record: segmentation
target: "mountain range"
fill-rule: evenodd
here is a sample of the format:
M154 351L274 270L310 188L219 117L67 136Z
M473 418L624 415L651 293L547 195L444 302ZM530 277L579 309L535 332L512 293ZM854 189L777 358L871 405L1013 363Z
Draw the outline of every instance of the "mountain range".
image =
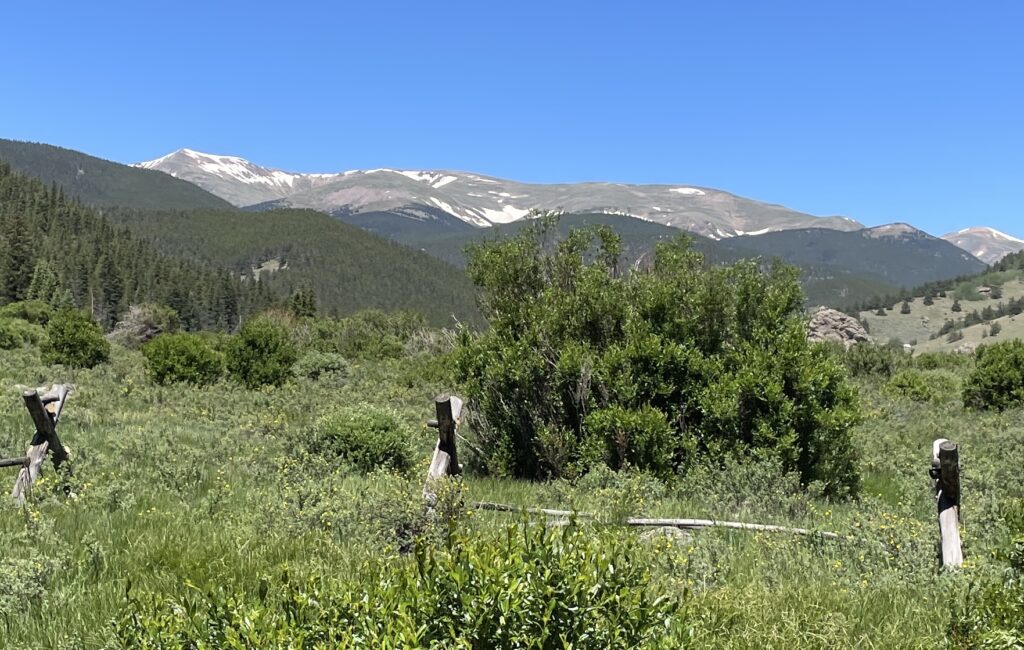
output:
M1023 241L989 228L969 228L938 239L908 224L896 223L868 228L849 218L815 216L706 187L689 185L630 185L613 183L527 184L474 173L439 170L417 171L382 169L313 174L287 172L263 167L239 157L206 154L186 149L130 167L75 151L47 145L0 140L0 158L16 169L95 207L168 252L224 265L246 275L258 268L278 269L265 277L281 289L313 284L327 307L344 314L364 306L426 310L436 323L450 314L473 320L472 291L459 268L436 266L423 253L458 267L464 264L463 250L467 243L504 237L519 231L537 212L561 211L560 229L586 225L607 225L623 236L625 264L640 262L658 242L689 231L695 247L714 263L754 257L777 258L800 267L809 303L846 306L900 293L903 288L977 273L1005 253L1024 248ZM439 285L456 289L448 298L423 303L417 296L441 295ZM381 282L367 284L357 277L358 269L381 276ZM361 250L374 251L371 261L357 262ZM297 238L298 229L315 230Z
M561 211L569 213L600 213L626 215L718 239L796 228L818 227L849 231L863 229L862 225L846 217L818 217L706 187L662 185L634 185L599 182L567 184L528 184L472 173L443 170L418 171L383 169L359 170L328 174L301 174L265 168L238 157L207 154L183 148L158 159L136 164L140 168L160 171L193 183L239 207L278 207L309 208L340 217L398 211L408 219L424 221L458 220L473 227L486 227L518 221L534 211Z
M186 148L134 166L142 169L157 170L189 182L238 207L257 210L279 207L307 208L326 213L363 228L403 241L413 242L443 234L515 222L535 211L558 211L574 214L604 214L630 216L718 240L811 228L851 232L865 229L863 225L845 216L819 217L707 187L676 185L635 185L601 182L565 184L527 184L479 174L445 170L412 171L387 169L353 170L334 173L298 173L266 168L236 156L208 154ZM1024 249L1024 241L986 227L972 227L940 237L990 265L1006 254Z

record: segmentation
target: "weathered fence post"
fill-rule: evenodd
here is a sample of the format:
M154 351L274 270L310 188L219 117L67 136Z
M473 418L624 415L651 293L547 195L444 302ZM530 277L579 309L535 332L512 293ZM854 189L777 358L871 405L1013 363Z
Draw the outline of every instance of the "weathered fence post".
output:
M28 390L23 392L24 403L32 418L36 430L24 458L12 460L7 466L15 465L14 461L21 461L21 467L12 492L12 498L18 506L24 505L26 496L39 475L42 463L48 451L56 470L69 459L69 452L57 436L56 425L70 389L67 385L57 384L41 396L37 390Z
M427 425L438 428L438 441L433 455L424 489L424 498L431 507L436 501L436 493L434 489L434 482L439 478L461 474L461 467L458 462L456 442L457 427L460 420L463 403L459 397L443 394L435 399L436 420L428 421Z
M961 566L963 562L962 546L959 528L960 512L960 489L959 452L957 443L944 439L936 439L933 444L932 464L930 474L935 481L935 487L937 502L938 518L941 540L942 563L944 567L953 568Z

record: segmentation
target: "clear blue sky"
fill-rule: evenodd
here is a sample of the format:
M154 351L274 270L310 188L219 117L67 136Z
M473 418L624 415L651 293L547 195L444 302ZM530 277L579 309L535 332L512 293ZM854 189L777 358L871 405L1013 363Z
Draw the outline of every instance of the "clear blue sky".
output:
M123 162L154 158L182 147L243 156L264 165L297 171L331 171L372 167L463 169L534 182L594 180L705 185L819 214L843 214L870 224L906 220L935 234L981 223L1024 237L1024 3L1018 2L623 2L218 2L23 2L4 5L0 99L0 137L48 142Z

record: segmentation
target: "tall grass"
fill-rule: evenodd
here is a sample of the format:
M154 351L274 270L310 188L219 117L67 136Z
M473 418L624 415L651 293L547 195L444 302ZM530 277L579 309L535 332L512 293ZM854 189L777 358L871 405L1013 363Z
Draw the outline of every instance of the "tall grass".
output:
M87 371L44 366L35 348L0 352L0 454L20 456L32 430L17 387L67 380L76 386L62 417L59 432L73 453L72 499L66 498L50 467L26 509L0 507L0 647L103 649L114 641L114 620L123 617L132 599L163 603L225 589L256 601L267 580L348 576L371 589L379 577L362 571L368 562L406 566L415 561L408 551L415 537L434 534L420 507L422 480L436 433L423 426L435 394L450 387L428 357L352 362L345 379L320 382L300 379L280 388L248 391L228 382L205 388L153 386L145 378L141 354L116 348L111 363ZM634 473L595 472L575 482L534 483L467 475L461 498L596 512L599 520L582 524L602 534L641 539L628 561L650 573L651 589L679 603L661 640L673 647L772 648L935 648L949 645L950 614L973 581L998 569L993 552L1007 541L1001 505L1024 494L1019 474L1024 462L1024 410L982 414L964 411L956 400L916 401L886 387L886 379L866 375L858 380L867 417L855 432L866 487L857 502L831 502L806 489L768 456L693 470L685 480L665 483ZM414 433L414 467L406 474L362 473L309 452L302 443L313 422L328 406L362 402L394 409ZM927 471L932 440L940 436L960 441L963 469L965 569L952 575L938 570L935 508ZM638 514L743 520L833 531L852 539L840 542L802 536L707 529L682 540L614 526L621 517ZM472 511L458 516L460 535L489 537L520 517ZM13 469L0 476L13 483Z

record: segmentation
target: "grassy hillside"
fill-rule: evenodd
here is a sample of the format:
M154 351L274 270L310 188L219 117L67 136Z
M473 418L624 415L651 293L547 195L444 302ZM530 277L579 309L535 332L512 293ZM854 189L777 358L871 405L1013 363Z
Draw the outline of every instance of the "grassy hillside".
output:
M47 185L56 184L68 195L94 206L119 206L144 209L172 209L213 208L224 209L232 207L227 202L190 183L176 179L162 172L140 169L101 159L75 151L49 145L0 139L0 161L6 161L14 170L41 181Z
M305 210L276 210L260 212L202 210L187 212L144 212L120 210L110 212L110 217L169 252L226 265L247 276L256 273L274 290L286 295L306 285L313 288L323 310L343 316L368 307L386 310L409 309L423 313L433 325L451 325L454 317L464 322L480 323L472 285L462 271L430 256L389 241L315 211Z

